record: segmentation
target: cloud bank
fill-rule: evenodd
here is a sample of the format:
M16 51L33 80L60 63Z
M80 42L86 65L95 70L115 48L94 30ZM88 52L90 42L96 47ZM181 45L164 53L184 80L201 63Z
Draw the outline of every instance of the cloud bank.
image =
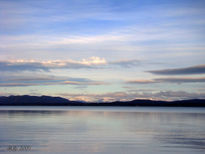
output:
M136 91L132 92L116 92L101 94L81 94L63 93L57 94L63 97L66 97L71 100L92 101L102 102L111 101L125 101L137 99L144 99L163 100L179 100L186 99L205 98L205 93L193 93L182 91L163 91L153 92L147 91L149 92L143 91Z

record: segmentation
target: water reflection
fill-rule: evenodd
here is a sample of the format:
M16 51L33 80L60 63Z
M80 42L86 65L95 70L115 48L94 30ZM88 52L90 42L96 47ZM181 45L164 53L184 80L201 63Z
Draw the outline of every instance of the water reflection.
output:
M194 112L175 112L176 108L169 109L169 112L161 112L156 110L144 109L139 112L139 109L135 110L132 108L130 113L129 108L121 108L113 110L97 110L80 108L72 110L72 107L68 110L64 110L53 107L54 108L48 110L39 108L33 110L24 108L12 109L13 110L8 109L0 110L0 150L7 153L6 147L13 144L26 145L32 145L32 150L36 152L45 152L84 153L93 153L97 152L102 153L167 153L205 153L205 112L194 110Z

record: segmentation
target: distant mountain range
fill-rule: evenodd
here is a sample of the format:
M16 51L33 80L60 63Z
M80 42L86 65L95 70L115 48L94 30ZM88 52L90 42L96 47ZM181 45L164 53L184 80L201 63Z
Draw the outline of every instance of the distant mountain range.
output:
M5 97L7 96L1 96L0 99L0 106L165 106L169 107L173 106L178 107L205 107L205 99L196 99L188 100L170 101L164 101L150 100L138 99L130 101L126 101L106 102L87 102L75 101L71 101L67 99L59 97L43 96L34 96L24 95L22 96L11 96Z

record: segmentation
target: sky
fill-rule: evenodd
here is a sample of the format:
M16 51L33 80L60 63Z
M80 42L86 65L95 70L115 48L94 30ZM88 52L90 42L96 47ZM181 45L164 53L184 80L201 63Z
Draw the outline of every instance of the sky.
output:
M42 95L59 96L67 98L71 100L94 101L102 102L107 101L140 99L171 100L205 98L205 0L199 0L102 0L9 0L0 0L0 93L1 96L16 95Z

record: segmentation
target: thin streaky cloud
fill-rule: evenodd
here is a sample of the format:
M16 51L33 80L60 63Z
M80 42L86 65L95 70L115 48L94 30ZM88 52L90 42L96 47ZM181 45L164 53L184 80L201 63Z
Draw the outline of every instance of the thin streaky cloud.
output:
M21 87L36 86L44 86L59 85L67 85L82 86L80 85L87 86L91 86L104 85L108 84L108 83L97 81L84 82L74 81L54 81L50 82L46 81L48 82L35 82L31 83L33 82L26 83L28 82L22 83L18 82L6 83L0 83L0 87Z
M205 77L179 77L181 78L177 77L179 78L175 77L170 77L168 78L158 78L150 80L140 79L127 81L126 83L131 84L146 84L161 83L196 83L205 82Z
M64 84L67 85L104 85L108 83L97 81L84 82L74 81L64 81Z
M140 60L137 60L133 59L135 60L123 60L111 62L108 64L111 64L123 67L127 67L127 68L136 66L140 65L141 61L140 63Z
M167 69L159 70L147 71L150 73L160 75L185 75L200 74L205 74L205 64L201 65L200 65L188 67L183 68Z
M131 84L145 84L156 83L156 81L154 80L148 80L142 79L138 79L136 80L131 80L126 82L126 83Z
M17 75L11 76L11 74L9 75L5 75L2 77L0 77L0 87L22 87L35 86L39 86L60 85L74 85L81 86L79 85L88 86L102 85L106 85L109 83L107 82L94 80L86 78L79 78L71 77L59 76L47 75L37 74L33 73L33 76L29 75L25 75L23 76Z
M131 67L139 65L140 61L138 60L133 60L113 61L109 62L104 58L103 58L92 56L94 57L86 58L88 59L85 58L79 61L73 60L50 60L46 61L28 60L14 60L0 61L0 72L5 71L9 72L10 71L14 72L23 71L45 71L47 72L51 70L52 69L93 69L108 68L112 66L127 67Z
M156 82L161 82L176 83L194 83L201 82L205 82L205 77L197 77L199 78L195 77L190 77L178 78L174 77L176 78L163 78L155 79Z
M80 61L69 60L65 61L59 60L45 61L27 60L16 60L4 61L0 61L0 71L26 71L24 70L31 71L35 71L39 70L48 71L51 69L60 69L65 68L70 69L89 68L100 65L104 65L107 63L104 58L94 57L92 57L88 59L83 59Z

